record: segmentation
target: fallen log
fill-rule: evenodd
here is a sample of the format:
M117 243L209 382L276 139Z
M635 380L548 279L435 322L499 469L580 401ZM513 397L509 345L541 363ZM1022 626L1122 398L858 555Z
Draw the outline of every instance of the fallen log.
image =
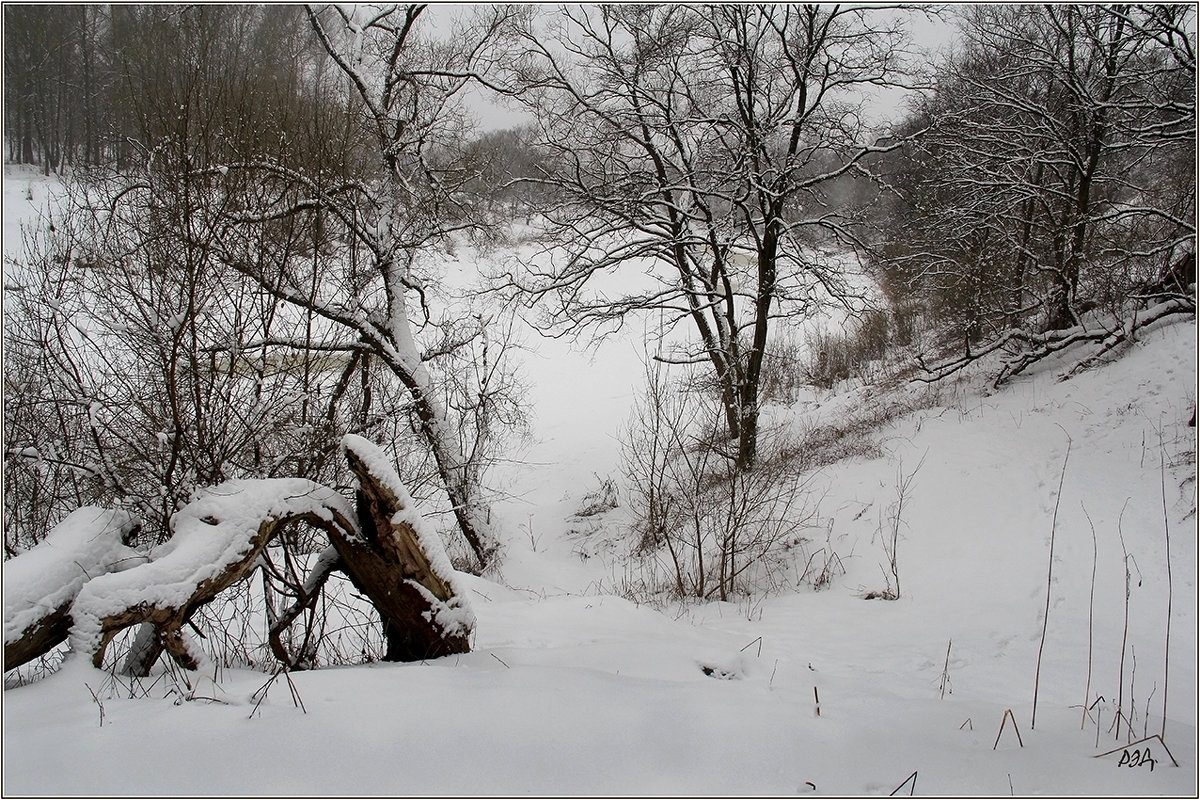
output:
M100 576L83 585L71 607L72 627L70 637L73 652L90 654L94 666L101 667L107 645L117 633L131 626L149 623L155 627L159 644L183 667L196 670L202 657L189 646L182 629L194 612L225 589L248 576L256 568L259 555L284 525L300 519L339 537L357 538L355 515L343 497L325 486L303 479L234 480L205 490L201 496L171 517L172 538L155 553L152 560L125 572ZM136 674L146 674L160 651L142 641L137 650L146 654L126 666Z
M172 538L147 561L124 572L101 575L79 586L70 607L72 651L89 654L94 666L101 667L108 644L121 630L142 625L125 667L130 674L145 675L163 650L185 669L197 669L202 657L189 643L183 631L195 611L258 568L263 551L286 524L303 520L327 532L334 547L320 557L293 604L272 622L269 637L273 652L287 667L307 666L306 653L288 654L280 639L285 628L313 603L333 569L343 570L380 613L387 644L385 660L413 661L469 651L475 619L453 579L455 573L436 534L427 530L405 488L381 450L361 437L347 436L342 444L347 460L358 481L357 512L334 490L305 479L234 480L208 489L171 518Z
M101 575L129 568L147 559L126 545L139 526L138 519L123 511L82 506L74 511L48 533L45 539L28 551L3 564L3 604L4 670L8 671L43 655L67 639L71 623L69 610L79 591L89 580Z

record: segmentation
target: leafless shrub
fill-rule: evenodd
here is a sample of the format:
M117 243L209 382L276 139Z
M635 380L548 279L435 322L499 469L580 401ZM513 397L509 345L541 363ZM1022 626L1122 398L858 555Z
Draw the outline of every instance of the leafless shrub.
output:
M758 463L752 468L739 468L727 442L709 432L718 429L719 404L706 394L683 390L666 378L661 365L647 366L647 391L639 400L622 440L625 471L630 483L637 553L651 571L661 571L670 577L673 593L681 597L726 599L779 583L779 576L790 562L789 548L800 544L815 515L808 503L807 482L795 467L794 450L779 433L764 437Z
M881 516L877 533L880 537L887 562L884 572L885 584L884 589L869 592L864 595L865 599L897 600L901 594L901 584L898 563L898 546L903 519L904 506L911 496L912 483L924 462L923 457L921 461L909 474L905 474L902 461L897 463L896 484L896 498Z

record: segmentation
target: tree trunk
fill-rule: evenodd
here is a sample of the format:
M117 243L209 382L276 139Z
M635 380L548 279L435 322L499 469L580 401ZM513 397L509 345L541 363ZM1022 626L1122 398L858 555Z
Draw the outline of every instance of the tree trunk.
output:
M776 216L766 227L757 257L758 287L755 303L755 321L751 346L748 355L745 376L740 389L740 407L741 421L737 463L738 469L752 468L757 458L759 423L759 393L763 360L768 339L768 329L772 304L776 290L778 249L779 245L779 222Z
M22 123L21 148L21 163L28 164L34 164L32 123L28 106L22 107L22 114L23 118Z
M427 368L418 355L408 320L403 295L404 289L399 281L388 278L391 289L389 303L392 309L391 346L379 348L387 359L388 365L409 391L420 422L423 436L429 445L460 530L475 554L480 572L488 566L499 548L486 518L486 511L478 496L479 488L468 473L468 460L451 430L450 424L435 394Z
M50 652L53 648L67 640L71 623L69 613L70 603L66 602L50 611L16 640L12 642L5 642L3 659L5 671L11 670Z
M355 443L348 439L346 457L361 485L356 496L361 536L351 538L339 532L332 537L345 570L354 584L370 598L382 617L387 644L385 661L415 661L470 651L469 636L474 623L461 598L456 595L447 575L440 574L449 567L442 552L430 552L441 545L421 536L406 505L412 501L401 494L395 474L380 475L381 464L375 453L364 451L362 439Z
M480 571L487 568L496 553L498 546L477 496L479 488L470 478L467 472L466 458L459 447L449 439L448 422L432 400L429 388L413 380L409 386L425 438L428 442L460 530L477 558Z

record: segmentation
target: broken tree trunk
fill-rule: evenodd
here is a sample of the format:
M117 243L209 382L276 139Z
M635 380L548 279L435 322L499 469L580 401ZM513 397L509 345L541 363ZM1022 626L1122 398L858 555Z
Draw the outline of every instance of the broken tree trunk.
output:
M108 644L118 632L135 625L150 623L156 628L158 642L182 667L196 669L200 661L183 636L183 628L194 612L231 585L247 577L257 565L258 556L286 523L302 520L341 537L357 537L354 515L344 497L326 487L304 479L264 479L228 482L212 488L171 517L172 537L152 561L122 573L101 576L83 585L72 606L71 644L76 653L91 653L93 665L100 668ZM135 674L146 674L160 651L141 636L128 667Z
M258 568L263 551L286 524L303 520L327 532L333 544L318 560L292 606L271 622L271 648L287 667L307 666L308 653L289 654L281 641L283 632L316 598L332 570L343 570L379 611L387 641L385 659L412 661L468 651L475 618L453 582L454 572L436 535L425 530L410 497L381 451L363 438L348 435L343 443L348 461L359 480L357 515L342 495L304 478L231 481L209 489L171 517L172 538L147 561L124 572L82 576L61 602L69 605L71 650L90 655L94 667L102 666L106 648L116 634L132 626L142 625L125 666L126 672L144 676L164 649L183 667L196 670L201 658L189 645L183 630L195 611ZM67 622L66 606L41 625L53 629L61 642ZM9 622L6 592L6 656L8 660Z
M70 627L69 610L82 586L90 579L144 562L146 558L125 545L140 526L136 518L123 511L84 507L75 510L49 532L44 540L32 549L3 564L4 591L4 671L10 670L45 654L67 639Z
M368 596L381 615L387 643L385 661L415 661L469 651L474 618L461 593L456 591L451 580L453 572L437 534L426 530L408 494L382 451L366 439L348 434L342 442L349 465L359 481L357 505L361 537L347 537L331 531L332 540L341 557L342 567L357 587Z

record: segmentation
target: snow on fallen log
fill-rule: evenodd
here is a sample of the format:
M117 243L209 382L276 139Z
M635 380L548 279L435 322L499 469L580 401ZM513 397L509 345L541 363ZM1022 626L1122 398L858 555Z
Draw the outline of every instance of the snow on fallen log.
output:
M91 654L94 666L100 666L108 643L117 632L137 624L150 623L157 626L163 647L183 666L194 669L200 663L183 638L182 629L194 611L252 572L262 551L285 522L301 519L330 532L335 530L345 537L358 537L354 514L346 500L332 489L305 479L233 480L205 490L171 518L172 538L152 555L153 560L122 573L103 575L82 586L72 607L71 647L74 652ZM142 664L139 671L147 670L150 664Z
M10 670L43 655L67 639L70 626L69 608L82 588L92 578L130 568L146 561L145 557L125 545L126 538L139 527L138 520L126 511L88 507L75 509L32 549L3 564L3 602L4 670Z
M343 438L344 453L360 484L357 500L361 536L355 539L333 536L344 569L354 582L371 600L382 616L387 644L386 660L413 661L470 651L469 639L476 619L454 577L455 572L436 533L428 528L383 450L360 436L348 435Z

